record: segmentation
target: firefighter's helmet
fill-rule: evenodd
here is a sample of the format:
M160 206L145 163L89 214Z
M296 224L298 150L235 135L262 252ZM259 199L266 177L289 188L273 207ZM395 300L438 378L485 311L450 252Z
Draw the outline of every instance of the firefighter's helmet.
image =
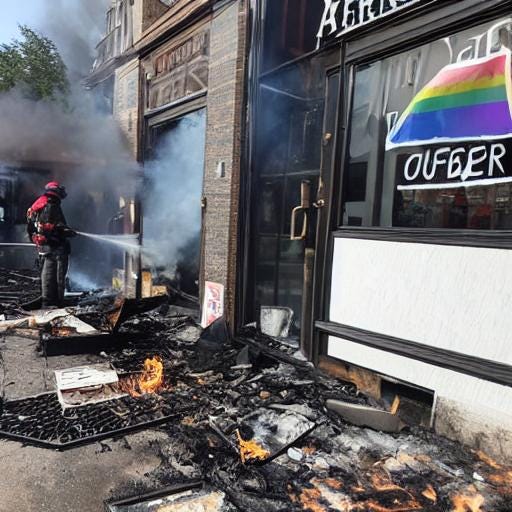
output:
M62 199L66 198L67 196L66 188L58 182L56 181L52 181L48 183L47 183L45 187L45 193L47 194L54 195Z

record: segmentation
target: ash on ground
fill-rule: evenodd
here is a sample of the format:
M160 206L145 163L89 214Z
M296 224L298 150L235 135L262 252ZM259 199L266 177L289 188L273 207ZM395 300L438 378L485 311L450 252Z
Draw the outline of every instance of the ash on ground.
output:
M326 399L340 399L346 402L381 407L382 405L359 394L354 384L334 380L316 370L310 364L293 357L293 349L248 328L235 340L226 337L223 325L205 333L191 319L174 314L172 309L164 314L156 312L147 313L125 323L122 330L141 333L141 340L122 351L108 354L108 359L117 369L126 371L137 368L146 357L158 354L164 361L166 378L171 390L167 399L184 405L194 403L192 412L160 428L168 437L167 442L158 442L162 465L151 475L155 486L146 491L191 480L200 480L226 494L230 501L242 511L365 511L390 512L415 510L471 512L512 511L512 470L479 453L438 436L426 429L416 427L404 429L400 434L388 434L350 425L325 407ZM242 461L240 441L256 440L262 446L266 435L270 448L262 456ZM295 430L286 438L286 415L294 415L292 425ZM133 489L118 489L118 496L129 495Z

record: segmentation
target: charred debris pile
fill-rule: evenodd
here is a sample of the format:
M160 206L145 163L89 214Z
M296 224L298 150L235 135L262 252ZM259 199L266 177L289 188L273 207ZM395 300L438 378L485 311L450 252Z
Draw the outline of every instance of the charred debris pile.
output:
M8 309L7 304L22 304L30 302L38 298L39 296L40 281L39 272L36 270L13 270L5 268L0 268L0 303L4 304L0 309L0 314L4 313L5 309Z
M402 512L409 511L504 512L512 510L512 469L419 427L403 425L390 434L349 424L328 403L385 412L390 405L362 396L353 384L332 379L294 355L294 349L249 327L235 338L230 337L222 319L203 331L193 319L161 297L135 301L105 295L88 297L76 306L31 317L22 325L9 325L7 332L35 327L41 334L43 352L64 350L68 342L74 350L98 354L98 364L56 372L56 391L3 403L0 418L0 436L55 449L71 449L79 444L94 442L143 428L159 428L167 441L157 441L162 464L152 477L152 488L141 488L137 482L117 492L119 499L105 503L108 511L204 510L209 511L353 511Z

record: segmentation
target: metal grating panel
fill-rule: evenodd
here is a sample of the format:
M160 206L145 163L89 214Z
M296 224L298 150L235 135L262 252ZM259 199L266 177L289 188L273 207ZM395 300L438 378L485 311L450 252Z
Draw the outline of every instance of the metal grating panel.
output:
M0 419L0 436L36 445L58 449L64 449L83 444L92 443L105 438L126 433L160 424L187 412L174 405L172 400L166 400L167 392L160 395L149 395L139 398L125 397L105 403L89 405L63 412L56 393L46 393L37 396L5 402Z

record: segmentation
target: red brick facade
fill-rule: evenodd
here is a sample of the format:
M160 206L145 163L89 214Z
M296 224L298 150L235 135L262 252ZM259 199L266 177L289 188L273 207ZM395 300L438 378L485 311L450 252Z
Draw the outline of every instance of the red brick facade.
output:
M233 323L235 302L238 215L241 163L240 159L246 47L246 37L247 1L239 0L221 9L214 15L211 25L211 40L207 110L206 156L205 162L204 195L206 202L204 218L203 254L204 280L222 283L225 287L225 306L229 320Z

